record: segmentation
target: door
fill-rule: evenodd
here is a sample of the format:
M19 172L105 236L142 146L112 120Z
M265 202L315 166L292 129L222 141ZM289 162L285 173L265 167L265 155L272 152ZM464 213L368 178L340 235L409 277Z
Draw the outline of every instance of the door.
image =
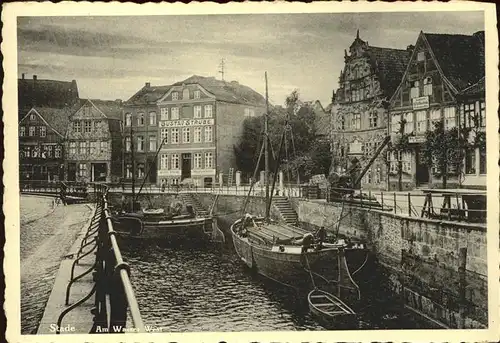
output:
M105 163L93 163L91 164L92 172L92 181L95 182L105 182L107 177L107 164Z
M423 154L421 150L417 149L415 154L416 158L416 187L426 185L429 181L429 173L428 166L424 163Z
M191 153L183 153L182 156L181 175L181 179L191 178Z
M76 163L68 163L68 181L76 181Z
M149 161L148 162L149 178L149 182L153 184L155 184L157 179L157 169L156 164L154 160L151 160Z

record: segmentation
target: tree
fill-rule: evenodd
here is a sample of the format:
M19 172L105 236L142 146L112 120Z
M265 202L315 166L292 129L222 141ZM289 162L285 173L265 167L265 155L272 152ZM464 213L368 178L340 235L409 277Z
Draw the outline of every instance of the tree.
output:
M391 152L396 154L396 157L398 162L397 166L398 184L398 190L402 192L402 181L403 165L401 157L402 153L409 150L409 138L410 134L405 133L404 127L405 129L406 120L401 118L400 125L398 132L398 136L395 142L389 145L387 151Z

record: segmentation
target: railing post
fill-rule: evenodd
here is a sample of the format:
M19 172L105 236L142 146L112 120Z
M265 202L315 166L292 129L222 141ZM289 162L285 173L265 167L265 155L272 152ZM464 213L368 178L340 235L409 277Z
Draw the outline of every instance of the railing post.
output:
M371 197L372 199L371 194L371 190L369 190L369 200L368 198L369 202L368 204L369 210L371 210Z
M396 209L397 203L396 196L396 192L393 193L394 203L394 214L396 214Z
M383 191L381 191L381 201L382 211L384 208L384 200Z
M408 213L410 217L412 216L411 203L411 196L409 191L407 195L408 201L408 212L410 213Z

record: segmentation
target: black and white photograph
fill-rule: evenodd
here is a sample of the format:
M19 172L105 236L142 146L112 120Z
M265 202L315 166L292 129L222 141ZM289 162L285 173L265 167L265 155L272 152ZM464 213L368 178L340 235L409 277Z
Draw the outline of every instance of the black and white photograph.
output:
M8 4L3 13L5 172L4 214L6 218L7 336L13 341L128 341L271 342L416 340L435 341L493 341L498 339L499 226L498 66L495 6L475 3L419 7L396 4L349 6L322 3L261 5L171 4L38 4Z

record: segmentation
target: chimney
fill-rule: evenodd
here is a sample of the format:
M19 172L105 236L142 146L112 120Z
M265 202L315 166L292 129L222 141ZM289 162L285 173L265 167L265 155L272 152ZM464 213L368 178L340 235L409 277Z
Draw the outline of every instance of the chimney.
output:
M406 50L411 53L412 53L415 47L414 45L408 45Z
M37 75L33 75L33 80L37 80Z
M151 85L150 82L146 82L145 84L145 88L150 88Z
M22 73L22 80L26 79L25 78L25 73Z

